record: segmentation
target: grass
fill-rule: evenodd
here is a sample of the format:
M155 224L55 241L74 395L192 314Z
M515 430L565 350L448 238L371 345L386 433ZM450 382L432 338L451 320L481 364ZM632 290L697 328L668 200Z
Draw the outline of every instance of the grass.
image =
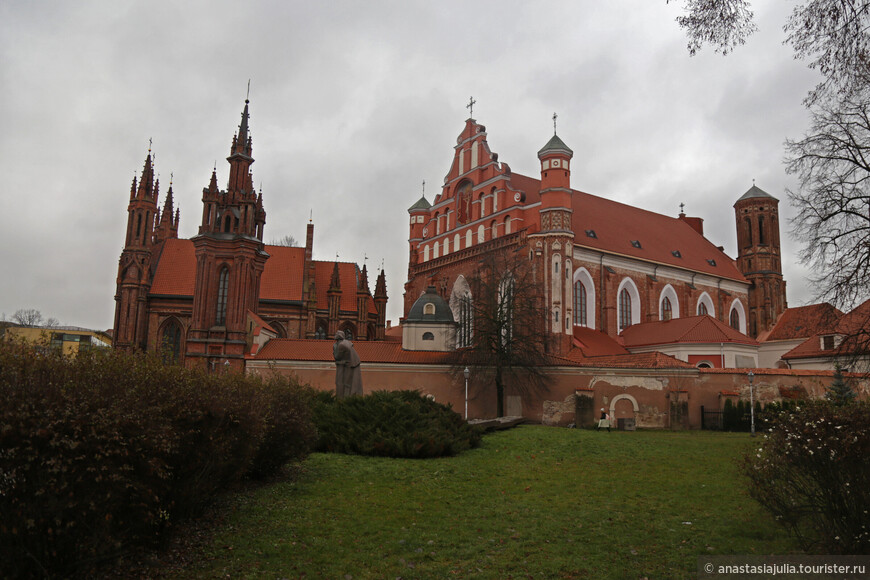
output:
M405 460L324 454L311 455L298 478L262 488L245 497L199 558L181 572L182 577L369 578L695 578L697 556L711 554L783 554L797 551L797 547L745 492L746 481L737 474L735 459L752 444L746 434L698 432L601 432L526 426L485 436L482 446L451 459Z

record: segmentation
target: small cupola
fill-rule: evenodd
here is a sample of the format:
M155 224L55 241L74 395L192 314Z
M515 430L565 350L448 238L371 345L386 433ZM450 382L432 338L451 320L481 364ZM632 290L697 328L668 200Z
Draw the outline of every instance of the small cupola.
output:
M454 346L456 326L452 312L448 304L438 293L434 286L429 286L426 291L412 306L403 323L403 346L404 350L427 351L448 351L453 350Z

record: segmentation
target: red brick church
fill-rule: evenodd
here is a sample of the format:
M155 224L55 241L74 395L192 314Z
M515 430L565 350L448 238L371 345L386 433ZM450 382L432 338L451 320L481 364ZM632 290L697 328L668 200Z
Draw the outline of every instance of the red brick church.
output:
M517 247L527 251L541 277L541 290L549 311L548 330L556 338L556 352L565 353L595 330L623 342L623 331L633 326L707 315L728 335L728 327L749 338L769 330L787 305L781 267L777 200L754 185L734 205L737 223L738 255L736 262L704 236L703 219L682 214L672 217L636 208L572 188L573 152L555 133L538 153L540 176L530 177L513 172L488 146L486 128L469 117L454 147L453 159L440 192L431 204L423 197L410 208L409 267L404 306L406 314L428 286L435 286L450 305L460 329L473 324L458 305L474 297L467 281L484 254ZM577 171L589 171L580 164Z
M150 148L139 181L134 178L130 193L126 237L118 268L114 330L114 347L127 350L166 350L167 356L191 366L244 368L245 356L250 354L260 332L281 338L328 338L340 329L350 334L356 341L384 339L387 295L384 271L379 272L372 295L365 264L361 269L354 263L313 261L314 225L308 224L305 248L267 245L262 241L266 216L262 193L254 190L251 168L253 162L247 99L238 129L232 140L226 189L219 189L216 167L202 195L203 209L198 235L190 239L178 239L179 212L174 206L171 183L159 209L159 182L156 178Z

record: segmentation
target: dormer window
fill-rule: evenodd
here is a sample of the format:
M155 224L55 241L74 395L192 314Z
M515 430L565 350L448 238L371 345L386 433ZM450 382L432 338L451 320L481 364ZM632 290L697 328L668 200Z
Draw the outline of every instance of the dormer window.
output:
M829 350L833 350L839 346L840 341L840 337L833 335L825 335L821 337L821 344L822 350L828 351Z
M631 240L631 245L635 248L642 249L642 246L640 241L638 240Z
M715 267L716 265L716 261L713 259L707 259L707 263L711 266Z
M423 314L426 315L435 315L436 307L435 309L435 304L430 302L431 303L426 303L424 306L424 310Z
M682 257L680 252L679 250L675 250L671 252L673 256L677 258L681 258Z
M585 232L588 238L589 237L595 239L597 239L597 236L595 231L593 230L585 230Z

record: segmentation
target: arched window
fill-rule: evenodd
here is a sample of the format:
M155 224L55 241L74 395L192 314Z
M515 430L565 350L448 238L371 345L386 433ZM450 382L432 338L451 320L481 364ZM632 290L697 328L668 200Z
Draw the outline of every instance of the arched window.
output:
M573 276L574 283L573 290L574 317L573 324L578 326L595 327L595 289L591 276L585 268L581 267L574 271Z
M574 283L574 325L579 326L587 326L587 293L584 284L579 280Z
M431 332L425 332L422 336L422 340L427 341L434 341L434 334Z
M164 359L165 362L177 362L180 358L182 338L182 330L180 324L174 320L170 320L164 327L161 340L161 346Z
M511 220L510 216L506 216L504 220L504 234L506 235L511 233Z
M228 213L224 219L224 223L223 232L230 232L231 226L231 217Z
M215 322L215 326L225 326L226 322L228 285L228 269L225 265L220 271L219 278Z
M441 232L441 223L440 216L439 212L435 212L434 219L436 227L436 235L439 235Z
M679 300L675 290L672 285L668 284L662 289L659 300L659 320L669 320L680 317L680 313Z
M443 244L443 255L445 255L449 254L450 250L449 238L445 238Z
M450 308L457 323L457 334L456 347L459 348L471 346L473 335L473 303L469 285L465 277L460 275L454 284L449 303Z
M491 239L495 239L497 236L497 224L496 220L492 220L490 224L491 234Z
M501 328L502 344L508 347L512 339L514 308L515 283L513 277L508 274L502 280L499 285L498 322Z
M750 247L752 244L752 232L751 221L749 217L745 217L744 219L746 235L745 243L745 247Z
M662 310L661 319L665 321L671 320L672 316L672 308L670 300L668 297L664 297L662 301Z
M740 319L738 311L736 309L732 309L730 316L730 326L734 329L739 331L740 325Z
M433 252L433 259L437 259L439 256L439 242L435 241L432 248Z
M466 233L466 248L472 247L473 243L473 233L470 228Z
M699 301L697 314L700 315L709 315L706 304L704 302L700 302Z
M314 338L317 339L327 339L327 322L323 320L317 320L317 325Z
M620 332L629 326L640 322L641 318L640 295L635 284L631 278L624 278L620 284L617 294L618 297L617 310L618 331Z
M758 216L758 243L763 245L767 243L765 237L764 220L764 216Z
M344 333L347 340L352 341L356 333L356 329L354 325L347 323L341 329Z
M740 300L735 298L731 305L729 313L729 325L736 330L744 334L747 334L747 320L744 308Z
M424 305L423 312L424 316L426 315L430 315L434 316L436 312L436 308L434 303L429 302Z
M477 237L478 239L478 243L483 243L485 240L485 228L483 224L480 224L478 228L478 233Z
M430 257L430 252L428 244L427 246L424 246L423 257L423 261L429 261Z
M461 250L460 246L461 240L460 236L458 233L454 235L453 250L455 252Z
M630 294L624 287L619 294L619 315L618 319L619 325L619 330L621 331L630 326L632 317L632 307Z
M697 315L709 315L715 317L715 309L712 300L710 296L707 292L703 292L698 299L696 310Z

